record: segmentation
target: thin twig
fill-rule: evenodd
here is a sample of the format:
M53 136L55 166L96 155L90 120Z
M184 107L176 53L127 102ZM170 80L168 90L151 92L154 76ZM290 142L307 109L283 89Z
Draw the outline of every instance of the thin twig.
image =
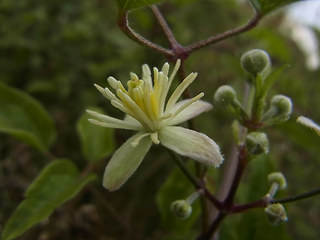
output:
M227 214L222 212L219 212L219 213L215 219L210 226L208 232L203 236L198 237L198 240L210 240L218 228L223 219L227 216Z
M319 188L293 196L285 197L286 198L273 199L267 198L265 197L259 200L252 202L244 204L234 205L231 210L232 213L238 213L246 211L250 209L267 207L266 206L269 204L278 203L287 203L300 200L306 199L317 195L320 194L320 188Z
M163 54L167 55L169 57L173 57L173 51L165 48L159 45L154 43L143 37L137 33L129 26L128 19L128 12L123 12L125 13L120 12L118 16L118 22L117 22L120 29L130 38L141 45L145 46Z
M181 46L180 45L177 41L172 32L166 21L161 13L159 9L156 5L153 5L150 7L153 13L162 29L164 33L167 38L168 41L173 49L177 46Z
M246 24L242 26L225 32L214 36L212 36L206 39L192 44L186 47L185 48L185 49L189 54L194 51L209 45L212 44L219 42L228 38L232 37L250 30L256 26L260 20L262 16L258 13L256 13L253 18L251 18L249 22Z

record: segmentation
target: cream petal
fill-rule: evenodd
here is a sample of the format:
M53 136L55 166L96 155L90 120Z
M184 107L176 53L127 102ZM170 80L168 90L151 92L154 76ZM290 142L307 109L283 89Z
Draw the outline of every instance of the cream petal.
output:
M297 122L303 125L312 129L320 136L320 126L310 119L303 116L300 116L297 120Z
M181 155L189 157L199 162L207 165L212 166L218 167L222 163L223 159L218 145L214 141L204 134L188 129L182 127L174 126L167 126L159 131L159 139L162 145L176 152Z
M186 121L199 115L204 112L208 111L212 109L212 105L209 103L201 100L197 100L199 101L194 102L183 110L176 116L167 120L166 119L168 125L176 125ZM183 105L189 101L191 100L189 99L185 99L187 100L178 101L180 102L176 103L170 111L170 113L174 113L176 111Z
M103 180L103 186L109 190L114 191L120 188L136 170L139 166L152 144L150 137L146 137L140 140L139 144L134 147L132 143L135 139L140 133L138 133L127 140L120 148L116 150L108 164L105 170Z

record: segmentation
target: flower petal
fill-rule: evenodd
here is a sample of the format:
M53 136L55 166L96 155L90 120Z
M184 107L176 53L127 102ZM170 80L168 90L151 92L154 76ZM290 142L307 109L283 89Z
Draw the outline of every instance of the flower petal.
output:
M182 127L174 126L167 126L160 130L159 135L159 139L162 145L176 152L181 155L190 157L191 158L207 165L218 167L222 163L223 159L218 145L214 141L204 134L191 130Z
M136 170L150 148L152 143L150 137L146 137L140 140L139 144L137 146L133 147L132 143L140 132L127 140L120 148L116 150L108 164L105 170L103 180L103 186L109 190L112 191L119 189Z
M170 119L168 119L169 123L169 125L174 125L179 124L188 120L194 117L199 115L204 112L208 111L212 109L212 105L210 103L200 100L198 100L187 107L178 114L174 118ZM174 113L177 110L183 105L191 99L185 99L187 100L178 101L180 102L176 103L170 111L170 113Z
M303 116L300 116L297 120L297 122L303 125L312 129L320 136L320 126L310 119Z

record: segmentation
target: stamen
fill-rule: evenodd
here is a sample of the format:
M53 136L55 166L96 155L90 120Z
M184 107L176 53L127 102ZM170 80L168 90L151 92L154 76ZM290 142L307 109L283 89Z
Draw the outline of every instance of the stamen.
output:
M158 84L159 71L158 70L155 66L153 69L154 74L154 78L153 89L155 89Z
M166 107L166 111L170 110L171 108L177 101L188 86L194 81L197 76L197 73L190 73L175 90L169 99Z
M160 94L159 95L159 115L162 115L164 110L164 107L166 99L167 94L168 82L168 77L166 76L164 76L163 82Z
M135 81L139 81L139 77L135 74L136 73L130 72L130 75L131 79Z
M118 88L118 81L113 77L108 77L108 78L107 80L109 84L113 89L117 90Z
M160 142L159 138L158 137L158 132L153 132L152 134L151 132L151 136L150 134L152 142L156 144L159 144Z
M173 114L172 113L168 113L163 115L158 119L160 120L164 120L172 117Z
M150 133L140 133L142 134L138 134L134 139L131 144L133 147L136 147L143 138L150 135Z
M145 63L142 67L142 79L146 82L151 86L152 86L151 70L150 69L148 65L146 64Z
M203 97L204 95L204 93L201 93L197 95L188 101L186 102L182 105L172 114L171 119L173 119L175 117L186 108L192 104L193 103L197 101Z
M181 61L179 58L176 62L176 63L172 72L169 78L168 88L170 88L170 87L175 76L180 66L181 62Z
M138 131L142 129L140 128L135 127L137 126L133 126L123 123L124 124L108 123L99 121L95 119L88 119L88 121L96 125L109 128L128 129L126 130L136 130Z
M94 84L94 85L101 94L105 97L109 99L105 92L104 88L103 88L97 84Z
M138 125L132 124L131 124L123 120L122 120L108 116L109 115L101 114L100 113L90 110L86 110L86 112L95 117L100 121L107 123L116 124L127 126L137 130L137 129L142 129L136 126Z
M169 72L170 65L166 62L163 66L161 71L162 71L165 76L168 76L168 72Z
M122 92L122 91L118 89L117 92L118 95L121 99L126 106L127 104L127 108L133 111L142 121L148 125L151 130L153 125L152 123L148 117L145 113L127 94Z
M118 99L115 94L114 94L109 90L110 89L106 87L104 90L107 98L110 100L118 100Z

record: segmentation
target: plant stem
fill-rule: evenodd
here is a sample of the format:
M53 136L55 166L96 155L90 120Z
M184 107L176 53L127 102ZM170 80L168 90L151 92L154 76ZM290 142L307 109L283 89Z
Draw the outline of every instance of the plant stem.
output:
M313 190L296 195L283 198L275 199L265 197L259 200L252 202L244 204L234 205L231 210L232 213L238 213L246 211L250 209L257 208L263 208L267 206L268 204L279 203L287 203L300 200L306 199L320 194L320 188L318 188Z
M219 42L228 38L232 37L250 30L256 26L260 20L262 16L258 13L256 13L253 18L251 18L249 22L246 24L242 26L225 32L214 36L212 36L206 39L192 44L186 47L185 48L186 51L190 54L190 53L209 45L212 44Z
M129 26L128 19L128 12L119 12L118 18L118 22L117 22L120 29L130 38L141 45L152 49L156 51L166 55L169 57L173 57L173 51L165 48L159 45L154 43L143 37L137 33Z
M248 161L247 156L248 156L246 147L245 146L241 146L239 147L238 160L237 167L234 178L232 182L231 186L227 195L224 201L224 203L226 206L228 208L233 205L233 203L236 191L240 183L241 178L247 165Z
M210 240L218 228L223 219L227 216L227 214L222 212L219 212L215 219L210 226L208 231L205 235L198 237L198 240Z
M180 45L177 41L173 34L173 33L167 23L160 11L158 7L155 5L153 5L150 7L153 13L162 29L164 33L167 38L168 41L173 49L178 46L180 46Z

